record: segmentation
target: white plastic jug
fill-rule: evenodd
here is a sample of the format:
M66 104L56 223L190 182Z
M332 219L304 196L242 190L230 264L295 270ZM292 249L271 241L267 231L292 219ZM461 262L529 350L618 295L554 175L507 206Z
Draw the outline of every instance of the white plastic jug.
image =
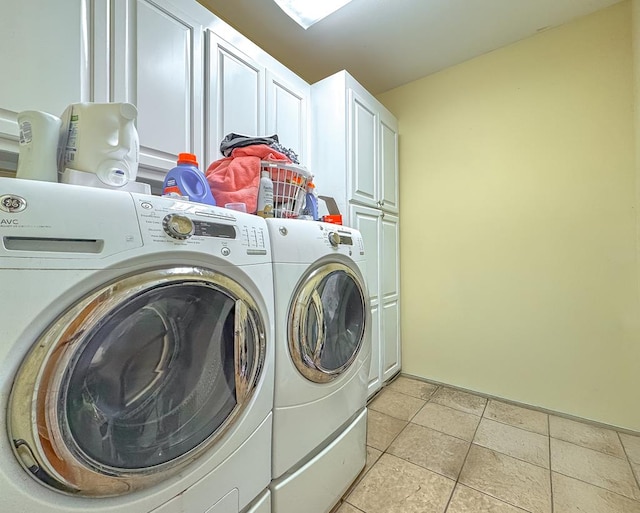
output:
M19 129L19 156L16 177L23 179L30 179L54 182L58 181L57 157L61 124L61 119L43 111L28 110L18 113L17 118Z
M134 124L137 114L137 108L129 103L77 103L69 105L61 116L62 122L60 138L59 170L62 174L67 169L71 169L95 174L103 184L114 187L120 187L136 180L139 160L139 138Z

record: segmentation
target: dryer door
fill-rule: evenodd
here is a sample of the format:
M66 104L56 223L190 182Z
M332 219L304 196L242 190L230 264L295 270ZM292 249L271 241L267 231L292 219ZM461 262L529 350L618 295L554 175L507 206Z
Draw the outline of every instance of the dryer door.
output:
M18 460L40 481L58 490L76 495L99 496L119 495L148 486L175 473L215 444L243 410L258 384L265 358L265 329L257 304L244 288L227 277L201 267L184 267L147 271L106 285L83 299L54 322L36 343L22 365L16 378L9 405L9 430Z
M349 267L340 263L331 263L314 270L302 283L295 293L290 307L288 337L290 353L294 363L299 372L308 379L317 383L327 383L337 378L352 365L364 342L369 309L365 287L360 277Z

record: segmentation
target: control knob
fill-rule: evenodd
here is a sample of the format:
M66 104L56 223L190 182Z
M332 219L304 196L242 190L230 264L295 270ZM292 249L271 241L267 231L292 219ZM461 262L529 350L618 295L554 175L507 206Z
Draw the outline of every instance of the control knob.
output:
M195 229L193 221L189 218L185 216L176 214L168 214L163 220L163 228L170 237L180 240L184 240L192 236Z
M328 235L328 239L332 247L337 247L340 243L340 236L337 232L333 231L330 231Z

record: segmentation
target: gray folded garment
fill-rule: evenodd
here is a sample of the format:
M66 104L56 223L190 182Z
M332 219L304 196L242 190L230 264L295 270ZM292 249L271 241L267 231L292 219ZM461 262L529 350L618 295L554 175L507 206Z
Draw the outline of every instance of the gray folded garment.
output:
M228 133L220 144L220 151L225 157L229 157L233 149L253 145L265 144L270 146L274 143L279 143L278 136L275 134L271 136L255 137L257 136L247 136L234 133Z
M289 158L293 164L300 164L299 159L297 154L291 149L283 146L277 142L273 142L275 143L270 144L270 147L283 154Z

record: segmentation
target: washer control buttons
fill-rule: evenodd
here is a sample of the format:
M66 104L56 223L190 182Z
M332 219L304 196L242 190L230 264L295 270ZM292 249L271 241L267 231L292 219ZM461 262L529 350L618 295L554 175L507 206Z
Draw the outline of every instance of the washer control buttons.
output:
M195 229L193 221L189 218L185 216L176 214L169 214L163 218L163 228L169 236L178 240L183 240L187 239L193 235Z
M230 255L231 251L228 247L223 247L221 250L221 254L226 257Z
M333 231L330 231L328 235L328 239L332 247L337 247L340 243L340 236L337 232Z

